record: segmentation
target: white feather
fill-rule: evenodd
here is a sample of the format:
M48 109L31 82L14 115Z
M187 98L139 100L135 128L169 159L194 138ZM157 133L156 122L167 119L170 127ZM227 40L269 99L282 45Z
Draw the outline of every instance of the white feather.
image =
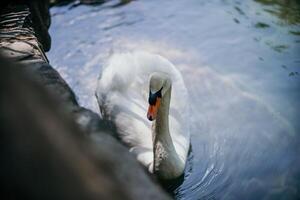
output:
M176 152L183 163L185 164L190 143L189 134L188 103L188 94L181 75L174 65L164 58L158 55L144 52L133 52L129 53L113 54L105 65L101 76L98 81L97 93L98 101L103 117L114 122L116 125L118 133L121 139L130 147L130 151L134 153L139 161L146 166L152 171L153 165L153 155L152 126L152 122L147 119L148 98L149 90L149 75L154 72L163 72L168 74L172 80L172 88L169 118L169 127L170 133Z

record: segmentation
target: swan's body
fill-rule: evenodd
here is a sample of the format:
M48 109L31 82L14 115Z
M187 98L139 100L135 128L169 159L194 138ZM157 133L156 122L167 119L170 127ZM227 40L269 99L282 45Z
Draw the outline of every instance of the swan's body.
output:
M97 94L98 102L103 117L114 122L117 128L117 131L121 139L130 147L130 151L136 154L138 160L143 164L148 167L149 171L157 174L161 179L172 179L178 177L183 173L189 148L190 141L189 137L188 102L188 98L187 91L180 73L172 64L161 56L142 52L130 53L116 54L112 56L104 67L103 71L98 83ZM156 114L155 112L156 120L152 122L147 119L147 110L150 102L149 95L149 89L151 94L157 94L161 92L159 100L160 105Z

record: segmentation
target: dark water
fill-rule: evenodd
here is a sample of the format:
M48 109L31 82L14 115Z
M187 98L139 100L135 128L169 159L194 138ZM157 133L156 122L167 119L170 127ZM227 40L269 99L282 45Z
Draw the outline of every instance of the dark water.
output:
M300 79L300 3L296 0L246 0L242 1L218 0L191 0L181 1L137 0L122 6L115 6L119 1L113 1L97 6L68 6L52 8L52 25L50 30L52 37L52 49L48 55L52 65L59 71L75 91L81 104L98 112L96 101L94 94L97 79L102 65L111 53L126 50L142 50L158 53L166 57L177 66L182 73L190 94L191 114L192 153L187 166L185 180L175 192L178 199L300 199L300 193Z

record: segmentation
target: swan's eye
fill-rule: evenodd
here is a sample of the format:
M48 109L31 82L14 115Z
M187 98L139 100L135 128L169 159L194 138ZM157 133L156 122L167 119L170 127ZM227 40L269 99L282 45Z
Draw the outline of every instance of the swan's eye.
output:
M148 101L150 105L155 105L156 101L156 93L152 94L150 90L149 94L149 98Z
M152 94L150 90L149 94L149 98L148 101L150 105L155 105L156 103L157 98L161 98L162 96L161 92L163 88L163 86L160 90L153 94L153 92Z
M157 97L161 98L162 96L161 91L162 93L163 86L157 93L156 91Z

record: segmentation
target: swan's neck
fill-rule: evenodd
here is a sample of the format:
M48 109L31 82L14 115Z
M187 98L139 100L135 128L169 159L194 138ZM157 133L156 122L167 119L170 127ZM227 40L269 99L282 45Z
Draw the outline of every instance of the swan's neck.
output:
M169 110L171 94L171 86L170 89L166 92L162 98L160 107L157 114L156 120L154 123L154 146L153 150L154 154L154 165L153 170L160 178L165 179L170 179L175 178L181 175L184 169L184 164L179 158L172 141L169 130Z

